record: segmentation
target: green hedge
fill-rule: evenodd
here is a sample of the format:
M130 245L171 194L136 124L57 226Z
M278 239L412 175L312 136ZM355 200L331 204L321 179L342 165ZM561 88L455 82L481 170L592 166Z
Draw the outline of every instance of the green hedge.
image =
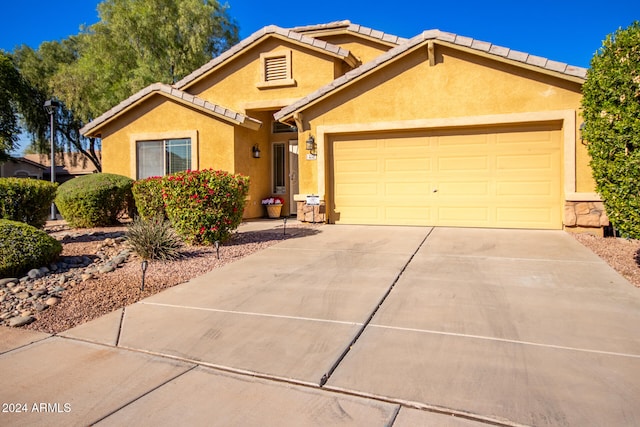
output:
M119 223L118 219L126 215L132 215L135 207L131 190L133 180L127 177L108 173L98 173L75 178L60 185L55 202L62 216L71 226L80 228L115 225Z
M14 277L31 269L46 266L57 259L62 250L62 245L58 241L47 234L43 231L24 223L15 221L0 219L0 277Z
M0 218L15 221L23 222L38 228L42 228L45 224L50 214L50 207L55 198L58 185L50 182L38 180L21 178L0 178Z
M608 217L613 225L623 237L640 238L640 21L635 21L626 29L621 28L606 37L601 47L594 55L583 86L582 115L584 122L582 136L588 143L588 149L591 160L590 165L596 185L596 191L602 197Z
M236 229L241 222L245 201L249 188L249 178L242 175L208 169L209 170L181 172L165 177L162 182L162 195L167 215L172 224L180 236L186 241L193 244L211 244L217 241L226 241L230 236L232 231Z
M145 220L150 220L156 218L166 219L166 214L164 206L164 202L162 196L162 185L163 179L160 177L152 177L137 181L133 184L132 191L138 215Z

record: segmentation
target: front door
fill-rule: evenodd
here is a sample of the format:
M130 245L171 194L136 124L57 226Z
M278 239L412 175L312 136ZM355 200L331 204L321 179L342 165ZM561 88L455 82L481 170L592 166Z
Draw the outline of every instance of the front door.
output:
M293 198L298 192L298 144L297 140L290 140L286 142L274 142L273 145L272 190L273 194L282 198L286 204L283 210L284 215L296 214L296 204Z

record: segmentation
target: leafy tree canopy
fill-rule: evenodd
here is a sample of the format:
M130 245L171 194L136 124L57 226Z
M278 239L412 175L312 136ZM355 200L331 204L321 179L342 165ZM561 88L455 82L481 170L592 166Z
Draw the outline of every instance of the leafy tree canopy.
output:
M592 159L591 165L598 192L602 197L609 217L612 223L624 236L640 238L640 23L636 21L625 29L620 29L606 37L601 48L593 57L583 89L582 105L584 122L583 136L588 142L588 149Z
M18 119L18 106L23 86L22 80L18 71L10 57L4 52L0 50L0 162L8 159L10 153L15 147L20 131Z
M106 0L98 5L100 22L80 30L80 34L58 42L45 42L36 51L24 45L17 49L13 55L19 71L28 85L28 89L23 88L27 102L20 110L26 130L32 135L37 151L48 152L48 117L42 106L45 100L55 97L63 103L56 115L56 140L65 150L82 152L101 170L100 159L96 152L100 149L100 140L83 138L77 131L86 123L148 85L157 82L172 83L196 69L238 41L238 27L227 13L227 6L221 6L217 0Z

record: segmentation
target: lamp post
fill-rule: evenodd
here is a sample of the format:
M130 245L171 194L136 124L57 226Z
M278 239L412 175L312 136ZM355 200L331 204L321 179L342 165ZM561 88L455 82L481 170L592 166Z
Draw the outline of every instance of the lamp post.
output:
M54 99L51 99L44 102L44 107L50 117L50 136L51 158L51 182L55 184L55 156L54 133L55 129L54 124L54 116L58 107L60 106L60 103ZM51 220L56 220L56 208L54 202L51 205Z

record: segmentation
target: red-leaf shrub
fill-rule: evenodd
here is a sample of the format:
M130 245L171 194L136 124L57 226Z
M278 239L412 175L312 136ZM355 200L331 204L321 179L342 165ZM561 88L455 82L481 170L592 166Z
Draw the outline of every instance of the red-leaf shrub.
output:
M208 169L209 170L180 172L164 177L162 183L162 195L167 216L178 233L186 241L193 244L212 244L216 241L224 242L241 223L245 201L249 188L249 178L239 174L234 174L224 171Z

